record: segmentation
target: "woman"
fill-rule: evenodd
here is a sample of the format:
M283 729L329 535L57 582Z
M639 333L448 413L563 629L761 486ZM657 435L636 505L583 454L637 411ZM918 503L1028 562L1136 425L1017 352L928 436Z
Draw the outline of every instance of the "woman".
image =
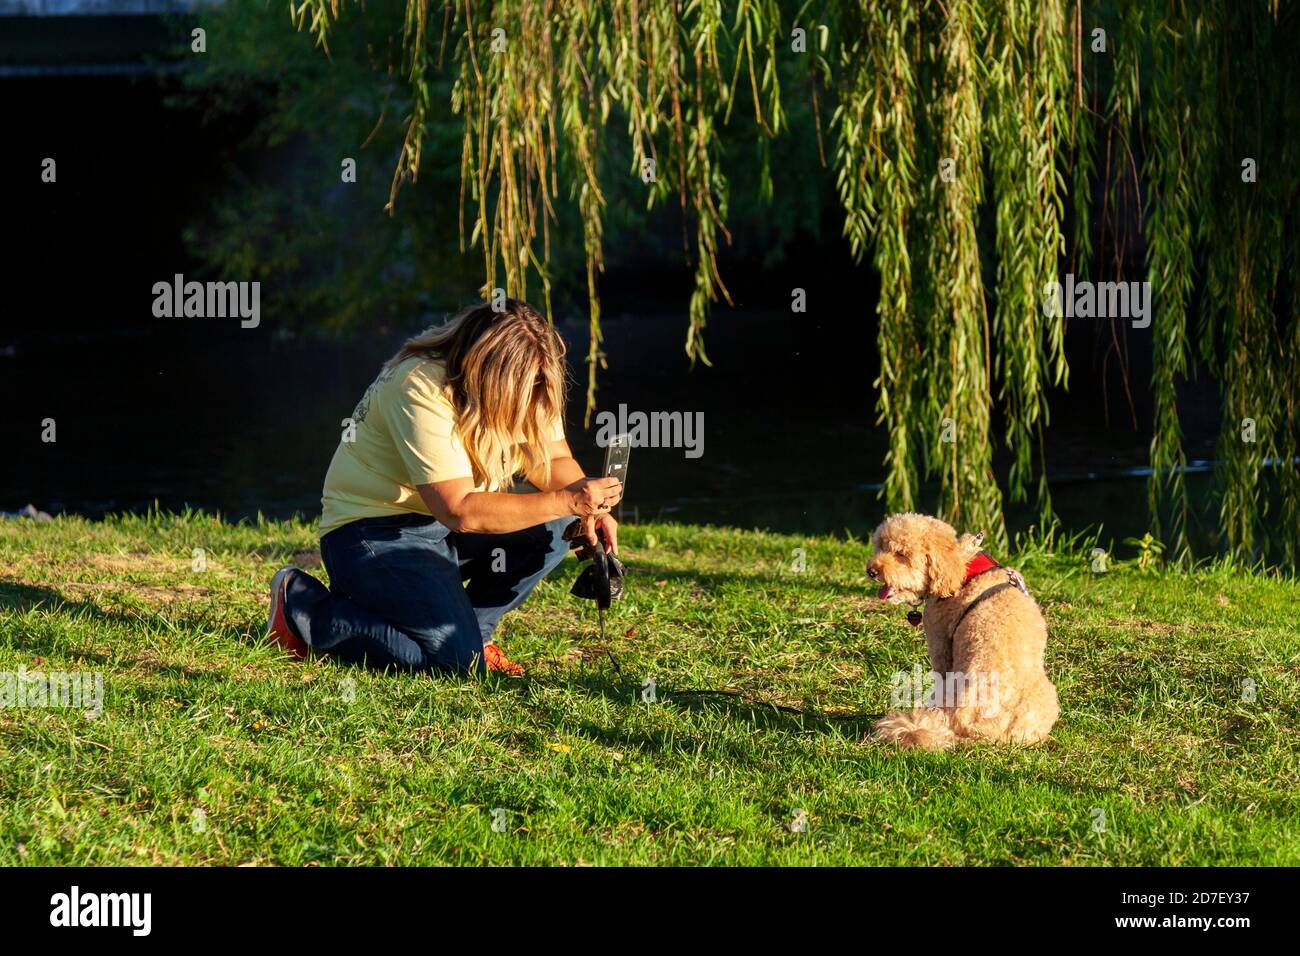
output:
M519 676L523 669L507 660L492 638L500 616L522 603L537 583L559 563L569 548L561 533L578 515L591 542L599 533L613 553L617 551L617 525L609 513L623 492L617 479L585 477L564 439L563 425L565 386L564 344L552 327L527 303L507 299L503 312L481 304L407 341L365 392L333 457L324 483L321 550L331 587L295 567L284 568L271 580L270 636L300 658L312 652L375 667L460 672L491 670ZM515 476L522 476L533 488L512 492Z

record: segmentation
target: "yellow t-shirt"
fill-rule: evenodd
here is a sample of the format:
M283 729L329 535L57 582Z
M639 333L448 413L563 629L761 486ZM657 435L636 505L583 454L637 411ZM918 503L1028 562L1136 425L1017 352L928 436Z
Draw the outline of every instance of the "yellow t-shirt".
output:
M408 513L430 514L415 486L473 476L472 465L456 430L456 413L446 381L445 364L414 356L389 369L384 369L368 388L352 414L356 434L345 431L329 467L324 484L320 532L324 534L356 519ZM564 439L563 423L557 420L549 440Z

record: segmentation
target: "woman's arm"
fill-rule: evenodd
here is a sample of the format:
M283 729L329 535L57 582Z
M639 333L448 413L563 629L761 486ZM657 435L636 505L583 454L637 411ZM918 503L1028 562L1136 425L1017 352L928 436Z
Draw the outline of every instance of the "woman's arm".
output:
M541 468L536 468L524 477L541 491L553 491L562 489L586 477L583 470L574 457L565 438L548 443L547 450L550 466L550 481L544 481Z
M621 499L621 484L617 479L605 478L589 479L582 476L580 468L570 455L571 468L562 465L561 475L573 479L561 486L554 470L549 488L529 493L489 492L475 491L472 478L461 478L416 486L425 504L437 520L453 530L477 533L509 533L570 515L589 517L606 514Z

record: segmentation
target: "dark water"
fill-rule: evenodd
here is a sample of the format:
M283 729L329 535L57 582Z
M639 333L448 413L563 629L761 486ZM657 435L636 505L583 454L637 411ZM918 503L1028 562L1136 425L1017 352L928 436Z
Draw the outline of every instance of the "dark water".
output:
M16 414L6 463L0 471L0 508L10 511L30 501L48 511L101 515L113 511L193 507L222 512L229 517L318 515L321 483L346 415L401 336L342 344L282 341L266 329L216 333L210 324L162 324L152 334L84 336L50 345L20 345L0 360L0 397ZM777 314L732 314L715 319L708 333L714 366L689 370L679 345L684 319L670 315L615 317L608 322L605 349L611 360L599 393L602 409L703 413L703 456L688 459L682 449L638 448L632 453L625 517L712 523L808 534L867 534L883 514L876 492L882 479L883 430L874 426L872 376L853 362L824 360L815 323ZM1089 421L1086 412L1048 433L1055 505L1068 528L1104 524L1108 536L1140 535L1147 527L1144 478L1122 476L1145 461L1147 437L1142 433ZM581 381L570 391L569 438L582 463L592 472L601 465L595 426L583 428ZM563 325L575 365L585 350L585 334L578 322ZM1030 524L1033 509L1008 504L1008 524L1016 530ZM1205 506L1211 481L1204 475L1190 475L1194 498ZM56 420L57 442L43 443L40 421ZM1213 521L1206 522L1202 545L1211 544ZM870 341L852 343L870 355ZM1065 402L1056 417L1071 419Z

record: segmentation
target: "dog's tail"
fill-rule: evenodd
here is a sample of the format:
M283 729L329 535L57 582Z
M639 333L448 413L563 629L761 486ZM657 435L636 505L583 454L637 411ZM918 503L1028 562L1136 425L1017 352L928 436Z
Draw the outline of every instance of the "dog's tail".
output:
M875 728L877 735L907 749L944 750L950 748L956 743L958 736L954 729L951 711L940 708L915 708L909 712L894 712L888 714L876 723Z

